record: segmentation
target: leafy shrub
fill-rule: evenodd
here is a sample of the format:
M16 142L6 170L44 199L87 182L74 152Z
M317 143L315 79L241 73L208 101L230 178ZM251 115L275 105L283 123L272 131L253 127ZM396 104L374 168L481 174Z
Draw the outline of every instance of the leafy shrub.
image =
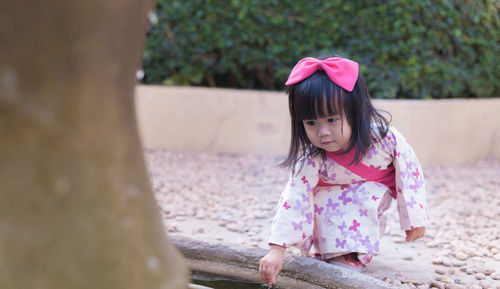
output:
M283 84L292 68L299 59L306 56L340 55L360 62L362 74L372 95L379 98L438 98L461 97L496 97L500 88L500 21L496 0L465 1L461 0L399 0L379 1L361 0L357 1L251 0L194 0L184 1L158 0L156 7L157 22L150 25L143 62L143 68L146 74L144 82L177 85L195 85L278 90L283 88Z

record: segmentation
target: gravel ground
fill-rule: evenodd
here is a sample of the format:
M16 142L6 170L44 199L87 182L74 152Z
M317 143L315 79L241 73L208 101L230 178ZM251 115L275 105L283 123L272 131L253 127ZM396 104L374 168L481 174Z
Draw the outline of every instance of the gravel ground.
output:
M404 243L404 232L400 230L395 205L386 214L388 221L385 235L382 239L380 254L375 257L364 273L404 288L487 288L500 289L500 161L487 159L466 165L423 168L426 181L430 220L426 235L423 239L410 243ZM223 242L228 244L235 243L267 249L267 237L277 201L288 177L288 172L276 166L284 158L247 155L177 152L167 150L149 150L145 152L152 184L169 234L187 236L194 239ZM298 250L291 248L286 254L298 254Z

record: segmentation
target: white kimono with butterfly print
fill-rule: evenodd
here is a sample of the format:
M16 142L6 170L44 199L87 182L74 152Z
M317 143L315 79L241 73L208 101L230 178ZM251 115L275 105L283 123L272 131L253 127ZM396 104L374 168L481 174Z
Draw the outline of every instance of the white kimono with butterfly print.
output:
M305 159L301 169L292 174L279 200L277 212L272 223L269 243L287 247L298 247L307 255L314 244L316 252L324 256L330 256L348 252L375 253L379 251L380 223L382 213L389 208L393 199L391 190L386 185L372 181L367 181L328 157L324 158L320 155ZM427 221L427 212L424 181L421 167L413 150L401 134L390 126L387 136L381 141L372 145L361 161L364 165L383 170L394 164L397 195L396 199L400 220L401 229L408 230L412 228L425 226ZM317 186L320 177L324 183L337 184L333 186Z

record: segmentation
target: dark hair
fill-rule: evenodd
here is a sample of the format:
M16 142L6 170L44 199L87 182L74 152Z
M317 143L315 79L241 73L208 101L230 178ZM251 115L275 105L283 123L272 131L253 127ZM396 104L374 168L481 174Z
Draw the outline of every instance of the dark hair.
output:
M348 92L331 81L323 71L319 70L299 83L287 87L286 91L288 95L291 120L291 141L288 156L280 165L292 169L298 161L304 157L317 155L325 152L321 149L316 147L309 141L302 121L326 117L335 114L339 114L347 120L352 129L349 146L345 153L354 148L356 153L351 163L358 163L373 142L378 142L387 135L389 121L376 110L372 104L370 95L360 74L352 91ZM379 134L373 133L372 122L376 125Z

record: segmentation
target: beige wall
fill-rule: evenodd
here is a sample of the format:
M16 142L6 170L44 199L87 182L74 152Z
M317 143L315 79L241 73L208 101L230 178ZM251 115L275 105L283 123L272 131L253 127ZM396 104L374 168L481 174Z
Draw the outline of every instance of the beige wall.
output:
M244 90L180 87L138 86L136 92L136 105L139 127L144 147L149 148L163 148L190 151L249 153L268 155L283 155L287 153L289 141L289 121L287 101L285 93ZM373 101L376 107L389 111L393 117L392 123L411 143L423 165L458 164L480 159L490 155L500 160L500 99L469 100L379 100Z

